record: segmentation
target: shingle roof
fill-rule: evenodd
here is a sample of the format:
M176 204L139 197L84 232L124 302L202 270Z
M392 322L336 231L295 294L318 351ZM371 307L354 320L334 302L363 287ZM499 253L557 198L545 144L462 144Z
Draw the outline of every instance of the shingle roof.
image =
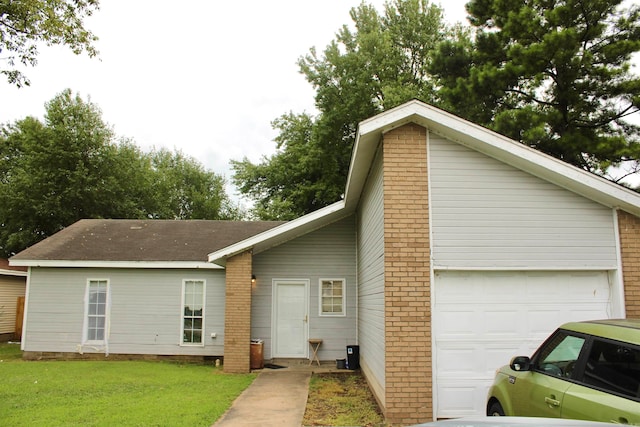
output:
M221 221L199 220L139 220L85 219L77 222L46 239L28 248L14 256L11 260L58 260L81 261L190 261L207 262L207 254L270 229L284 223L276 221Z

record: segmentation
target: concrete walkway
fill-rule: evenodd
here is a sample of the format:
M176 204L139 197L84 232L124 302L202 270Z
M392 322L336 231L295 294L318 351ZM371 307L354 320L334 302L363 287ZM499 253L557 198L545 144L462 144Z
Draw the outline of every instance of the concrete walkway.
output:
M253 426L270 427L301 427L307 401L309 382L312 372L308 369L294 369L287 368L278 370L263 369L255 380L234 402L231 407L213 426L218 427L249 427Z

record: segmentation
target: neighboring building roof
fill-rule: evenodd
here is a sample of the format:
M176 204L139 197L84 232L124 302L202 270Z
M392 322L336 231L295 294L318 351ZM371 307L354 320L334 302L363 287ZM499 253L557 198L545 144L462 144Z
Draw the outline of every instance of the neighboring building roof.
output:
M22 276L27 277L27 267L23 267L13 266L9 265L8 259L0 258L0 275L11 276Z
M207 254L283 224L281 221L220 221L198 220L130 220L108 219L85 219L77 222L46 239L24 250L10 259L12 266L54 266L101 267L99 266L174 268L178 267L193 268L213 268L207 261Z
M324 225L351 214L356 210L374 157L384 133L409 123L416 123L441 136L566 189L610 208L619 208L640 217L640 194L569 164L490 130L422 102L414 100L382 113L360 123L354 146L345 192L344 200L290 222L282 226L209 254L209 261L224 266L224 258L249 249L254 249L254 253Z

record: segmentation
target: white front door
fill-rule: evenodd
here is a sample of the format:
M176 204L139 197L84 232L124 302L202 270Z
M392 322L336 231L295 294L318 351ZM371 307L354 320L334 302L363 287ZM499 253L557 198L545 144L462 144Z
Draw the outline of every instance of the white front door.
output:
M273 286L274 306L273 320L274 342L273 356L284 358L308 358L308 294L309 282L305 280L275 280Z

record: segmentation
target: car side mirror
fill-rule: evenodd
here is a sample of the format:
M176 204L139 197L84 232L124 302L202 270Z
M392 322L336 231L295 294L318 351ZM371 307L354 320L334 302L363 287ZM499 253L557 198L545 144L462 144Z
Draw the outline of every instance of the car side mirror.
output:
M515 371L529 371L531 368L531 359L527 356L517 356L512 359L510 363L510 368Z

